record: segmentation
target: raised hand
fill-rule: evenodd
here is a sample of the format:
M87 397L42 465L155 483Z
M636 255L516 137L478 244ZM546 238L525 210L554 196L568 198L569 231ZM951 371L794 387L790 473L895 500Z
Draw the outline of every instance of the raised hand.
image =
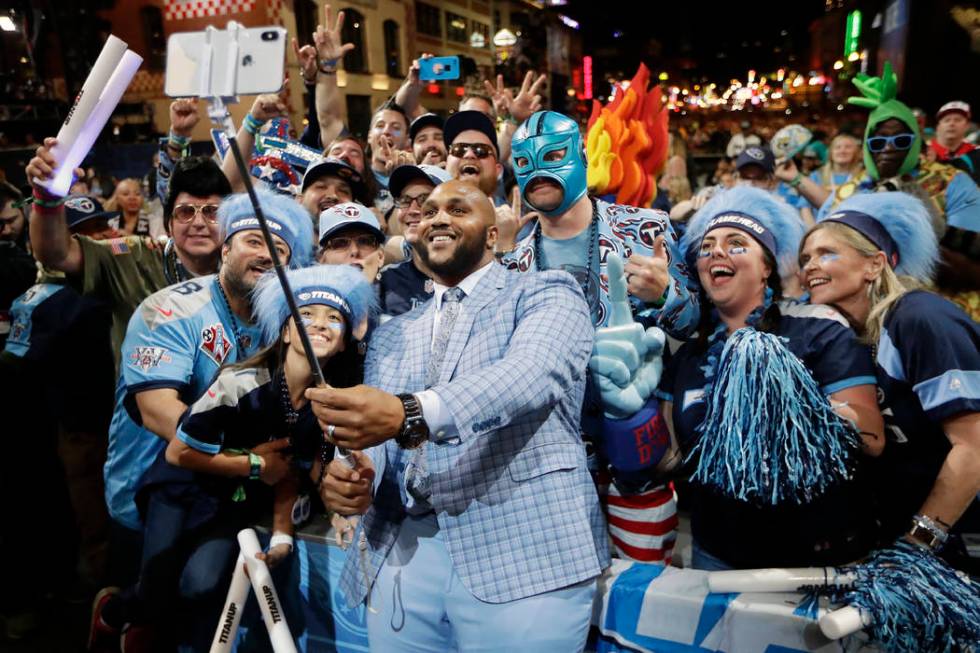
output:
M490 80L484 80L484 87L492 101L495 112L499 115L503 115L510 112L510 105L514 98L512 92L504 86L503 75L498 74L496 80L496 87Z
M342 43L341 32L344 23L345 15L344 10L337 13L336 21L331 29L331 8L329 4L324 4L324 19L325 25L318 25L313 35L314 43L316 47L317 55L320 60L333 61L340 61L346 53L357 47L351 43Z
M530 212L524 215L521 214L522 206L520 187L514 186L512 193L511 204L496 207L496 224L498 231L497 251L511 251L516 245L518 235L523 227L531 220L539 215L535 212Z
M310 84L316 81L316 77L318 66L317 58L318 54L317 49L311 45L306 45L299 47L297 39L293 37L292 42L293 50L300 67L301 75L306 83Z
M669 257L666 247L666 241L664 236L658 236L654 242L653 255L649 257L636 254L630 257L625 267L626 279L628 283L628 290L630 294L646 303L658 302L664 294L671 280L669 269Z
M36 149L35 155L29 162L25 169L25 174L29 182L44 195L48 195L46 189L38 185L38 181L43 182L54 178L54 172L57 167L57 162L51 151L57 143L56 139L52 137L44 138L43 144ZM74 175L76 179L84 177L84 170L76 168Z
M529 71L526 75L518 94L510 103L510 114L518 123L522 123L529 118L532 114L541 109L541 93L547 80L546 75L542 74L535 80L533 71Z
M264 123L271 119L279 117L286 116L288 112L286 105L281 96L277 94L264 94L257 96L250 111L252 117Z
M663 332L655 326L645 330L642 325L634 321L630 307L625 270L621 258L616 254L609 254L607 261L608 286L611 311L608 326L597 329L593 351L589 364L590 370L594 373L607 415L618 419L634 414L644 406L658 384L662 373L662 353L665 340Z
M171 103L169 110L171 129L174 134L183 137L190 137L193 129L200 120L200 114L198 108L198 100L195 98L185 98L176 100Z

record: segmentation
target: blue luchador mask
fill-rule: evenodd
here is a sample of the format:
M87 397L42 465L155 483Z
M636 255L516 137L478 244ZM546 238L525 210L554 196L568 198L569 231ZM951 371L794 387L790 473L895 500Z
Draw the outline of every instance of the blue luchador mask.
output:
M511 146L513 167L524 201L534 209L549 217L560 216L587 192L586 162L581 133L576 122L563 114L551 111L541 111L534 114L518 128L513 137ZM563 200L558 207L548 211L541 210L527 199L526 192L532 181L543 178L551 180L562 186ZM563 156L556 156L563 151Z

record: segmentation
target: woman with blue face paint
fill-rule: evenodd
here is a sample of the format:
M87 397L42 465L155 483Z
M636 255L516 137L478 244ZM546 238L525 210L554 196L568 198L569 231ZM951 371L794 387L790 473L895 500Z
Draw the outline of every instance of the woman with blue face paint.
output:
M782 301L781 276L792 274L802 226L794 210L763 190L740 186L717 195L692 219L681 244L700 282L702 309L697 338L683 344L669 362L660 385L663 412L682 451L687 454L694 544L694 568L711 569L840 564L865 555L877 540L869 496L860 481L862 454L879 455L883 444L882 422L875 400L874 374L869 351L859 343L843 317L831 308Z
M309 499L300 489L321 449L323 435L303 393L314 381L298 333L303 326L328 383L336 387L351 387L361 381L352 333L375 307L375 294L361 273L351 266L324 265L287 272L303 325L297 325L290 317L281 286L270 272L258 282L253 299L255 318L262 331L263 349L248 360L222 369L206 393L181 416L175 437L144 477L137 498L145 523L145 548L139 588L146 595L147 621L159 623L161 615L171 615L189 631L176 634L180 645L204 651L211 640L238 553L237 531L259 521L273 506L273 536L264 558L273 567L291 553L293 526L309 517ZM173 616L175 604L183 613Z
M847 315L857 332L874 348L880 407L886 422L887 448L877 465L876 484L883 542L891 543L899 534L938 550L945 548L944 556L956 565L968 561L959 532L977 532L980 525L980 505L976 498L980 488L980 329L957 305L920 288L931 281L940 257L928 210L921 201L905 193L889 192L853 196L808 231L800 247L801 278L813 301L834 305Z

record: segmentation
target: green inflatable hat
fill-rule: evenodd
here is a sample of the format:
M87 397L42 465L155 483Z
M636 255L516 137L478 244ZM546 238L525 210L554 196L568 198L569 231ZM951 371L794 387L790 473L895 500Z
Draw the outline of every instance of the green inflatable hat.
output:
M915 116L909 107L897 99L897 77L893 71L890 62L885 61L882 77L872 77L861 73L857 75L853 82L862 96L848 98L847 103L871 109L864 136L863 149L864 166L874 180L879 180L879 174L866 142L879 124L893 118L903 122L916 136L899 170L899 176L909 172L918 164L922 143L922 139Z

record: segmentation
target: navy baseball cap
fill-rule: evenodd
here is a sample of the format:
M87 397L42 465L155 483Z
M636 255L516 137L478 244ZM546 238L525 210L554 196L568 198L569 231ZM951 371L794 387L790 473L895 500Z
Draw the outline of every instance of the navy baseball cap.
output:
M775 170L775 161L774 156L768 147L754 146L748 146L737 158L735 164L736 171L747 165L757 165L761 167L769 174L773 174Z
M321 244L329 237L344 229L351 227L361 227L374 234L378 238L380 243L384 243L386 238L378 220L372 210L365 206L356 202L346 202L328 208L321 212L319 218L319 236Z
M66 221L67 225L70 230L76 227L82 223L100 217L110 219L118 216L120 212L106 211L94 196L76 195L71 195L66 198L64 204Z
M436 186L451 179L450 174L440 167L427 164L415 165L402 165L394 170L389 180L388 190L393 198L398 198L402 192L411 182L416 180L427 181Z
M499 159L499 147L495 128L489 117L484 113L473 110L455 112L445 121L443 137L448 150L458 135L464 131L475 130L485 134L493 146Z
M414 142L417 135L421 130L430 127L436 127L441 130L444 129L444 120L438 115L434 113L426 113L413 120L409 128L410 140Z
M312 162L306 170L302 180L301 193L305 191L312 182L324 176L332 176L340 178L350 184L354 197L363 197L366 193L366 188L362 175L344 161L331 157Z

